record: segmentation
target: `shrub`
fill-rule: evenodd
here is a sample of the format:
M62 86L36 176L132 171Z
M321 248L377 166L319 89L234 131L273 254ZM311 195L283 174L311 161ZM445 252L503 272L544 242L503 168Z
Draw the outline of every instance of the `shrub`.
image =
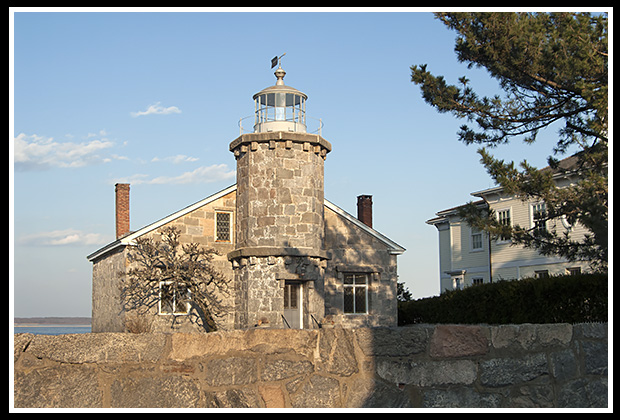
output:
M545 278L529 278L516 281L505 281L473 286L459 291L447 291L439 296L399 303L399 325L419 323L494 324L607 322L608 318L608 274L583 274L576 276L565 275Z

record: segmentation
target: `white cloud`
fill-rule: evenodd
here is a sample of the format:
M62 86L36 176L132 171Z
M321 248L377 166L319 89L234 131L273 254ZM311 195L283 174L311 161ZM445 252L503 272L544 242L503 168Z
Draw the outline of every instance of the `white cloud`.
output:
M46 232L42 232L24 236L18 239L18 243L24 245L53 246L78 245L101 245L109 242L110 238L100 234L94 233L87 233L73 229L65 229L63 230L57 230Z
M126 159L125 157L107 154L107 150L113 147L114 143L105 138L87 141L82 143L68 142L58 142L53 139L35 135L27 135L21 132L14 140L14 161L16 170L40 170L54 167L67 168L76 168L93 164L104 163L114 159Z
M151 178L147 175L143 174L137 174L114 182L124 182L136 185L143 184L197 184L215 182L229 179L233 179L236 175L236 171L230 170L226 164L216 164L209 166L203 166L176 176L162 176Z
M135 118L136 117L154 114L161 115L167 115L177 113L181 113L181 111L177 106L164 107L160 105L160 101L156 103L148 106L148 108L144 111L131 112L130 115Z
M152 162L158 162L162 161L171 162L174 164L178 164L188 162L194 162L199 160L199 158L197 158L180 154L179 155L171 156L163 158L154 157L151 161Z

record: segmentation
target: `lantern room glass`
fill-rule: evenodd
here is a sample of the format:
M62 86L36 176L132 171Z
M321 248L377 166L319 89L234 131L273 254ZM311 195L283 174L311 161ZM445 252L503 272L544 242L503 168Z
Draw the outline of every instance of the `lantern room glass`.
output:
M273 121L283 121L297 123L306 125L305 110L305 98L301 95L284 92L275 92L273 93L267 93L258 95L255 100L255 124L260 124Z

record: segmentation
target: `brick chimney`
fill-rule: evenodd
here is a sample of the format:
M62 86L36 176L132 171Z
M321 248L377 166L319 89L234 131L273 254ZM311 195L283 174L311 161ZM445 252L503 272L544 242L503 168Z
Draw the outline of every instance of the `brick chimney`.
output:
M129 192L130 188L130 184L117 183L115 186L116 204L116 237L117 239L125 235L130 232L130 219L129 206L130 196Z
M357 218L363 223L372 229L372 195L361 195L357 197L357 206L358 214Z

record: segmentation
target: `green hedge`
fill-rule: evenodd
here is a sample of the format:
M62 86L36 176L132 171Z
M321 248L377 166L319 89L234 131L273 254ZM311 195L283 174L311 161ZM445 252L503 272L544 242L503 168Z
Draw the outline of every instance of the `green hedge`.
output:
M503 281L469 287L458 291L447 291L439 296L399 303L399 325L420 323L489 324L550 323L608 322L608 274L584 274L576 276L556 276L545 278L530 278L517 281Z

